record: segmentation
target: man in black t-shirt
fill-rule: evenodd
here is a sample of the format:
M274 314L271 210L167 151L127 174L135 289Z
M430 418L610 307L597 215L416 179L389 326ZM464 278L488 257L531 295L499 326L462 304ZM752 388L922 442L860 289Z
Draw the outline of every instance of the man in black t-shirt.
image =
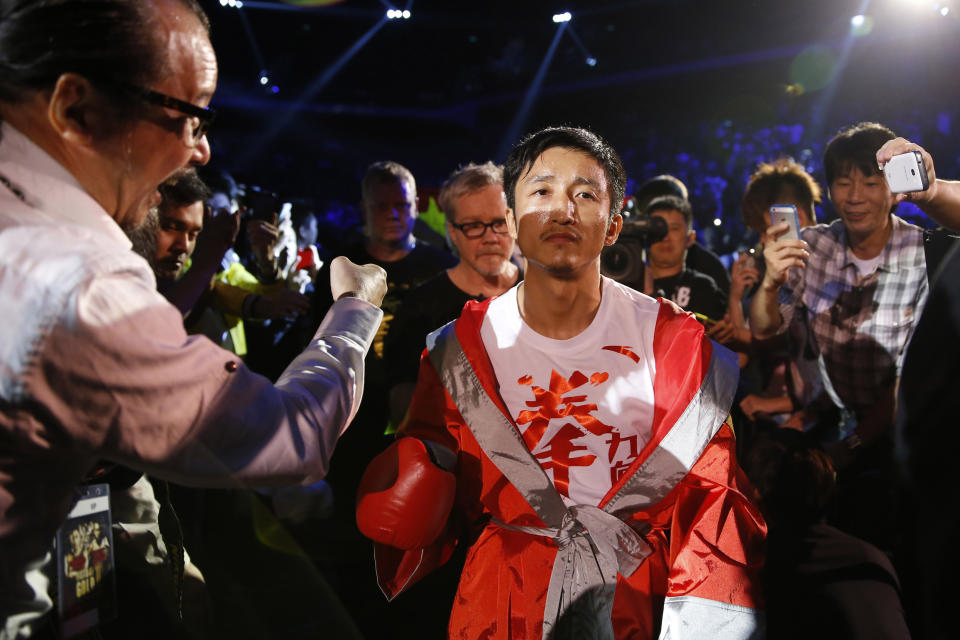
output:
M362 196L361 206L364 214L364 242L348 247L343 254L352 259L361 259L382 267L387 273L388 291L384 299L384 317L370 354L382 360L385 336L406 292L417 285L456 263L454 257L445 251L418 241L412 233L418 215L415 179L411 172L398 163L387 161L374 163L368 168L361 184ZM326 308L332 304L329 287L318 286L315 295L316 317L322 318ZM323 284L322 270L316 281Z
M362 240L344 245L334 254L378 265L386 271L388 290L383 302L384 316L366 362L368 368L365 383L367 402L362 403L361 410L375 404L379 408L384 426L387 422L386 404L381 401L385 395L383 359L385 337L406 292L456 263L456 259L447 252L417 240L412 232L418 215L416 183L410 171L396 162L386 161L369 165L361 184L364 223ZM317 272L309 317L300 321L285 335L272 355L274 361L266 375L275 377L286 367L285 358L295 356L312 337L326 312L333 304L329 284L329 262Z
M406 297L387 336L385 347L386 379L390 390L390 410L392 424L398 424L406 410L417 379L420 354L424 347L427 334L459 316L465 302L499 295L515 284L520 278L519 268L510 261L515 241L507 232L506 221L507 206L502 184L502 168L490 162L480 165L470 164L455 171L444 184L439 194L439 205L446 215L447 236L460 259L456 266L441 272L410 292Z
M715 254L698 243L694 240L687 248L685 267L711 277L726 297L729 293L731 282L730 275L724 265ZM674 176L667 174L662 174L649 179L642 183L635 193L637 212L646 212L650 203L655 199L662 196L674 195L689 203L689 196L687 187L683 182Z
M350 429L341 436L326 479L334 495L333 515L319 530L311 532L311 544L318 549L337 549L336 556L325 556L321 569L332 574L340 598L365 637L386 637L386 630L403 623L396 608L388 608L375 582L369 543L357 530L354 516L356 492L362 473L369 462L393 440L384 433L389 425L387 371L383 358L385 337L407 293L419 284L457 263L456 259L445 251L418 241L412 233L418 213L416 183L410 171L394 161L375 162L368 167L361 184L364 225L362 242L347 245L337 254L383 267L387 274L387 292L383 300L384 316L366 360L363 399ZM323 265L315 279L310 322L297 327L297 340L310 340L332 302L327 265Z
M663 196L653 200L647 207L647 215L661 217L667 223L668 233L666 237L650 245L648 269L653 280L652 294L668 298L686 310L699 314L717 322L723 318L726 308L726 297L711 277L685 267L685 260L688 247L694 242L695 234L692 228L692 211L688 202L675 196Z

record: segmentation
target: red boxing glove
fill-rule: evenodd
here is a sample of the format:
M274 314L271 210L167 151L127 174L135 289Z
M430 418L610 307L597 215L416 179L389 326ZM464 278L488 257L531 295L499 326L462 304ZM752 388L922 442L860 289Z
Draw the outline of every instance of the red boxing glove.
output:
M357 513L357 524L363 534L374 541L404 550L425 548L431 545L443 531L454 502L456 482L454 474L444 470L433 462L424 443L415 437L403 437L394 442L389 448L372 460L365 471L358 488Z

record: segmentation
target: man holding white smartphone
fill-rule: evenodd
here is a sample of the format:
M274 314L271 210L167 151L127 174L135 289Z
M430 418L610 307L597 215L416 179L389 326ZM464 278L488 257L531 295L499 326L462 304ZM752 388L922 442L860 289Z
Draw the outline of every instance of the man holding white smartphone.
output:
M956 412L960 389L960 378L957 374L960 354L960 321L954 311L960 298L960 251L955 249L944 256L938 269L928 253L928 268L932 273L930 294L906 354L898 394L896 425L897 440L905 444L902 468L910 482L901 501L926 517L912 520L906 532L905 555L900 564L910 571L901 570L907 612L912 614L911 629L915 637L950 637L955 625L951 615L952 598L939 586L955 574L960 564L954 556L929 551L947 549L955 538L957 520L951 510L941 508L953 499L952 482L955 477L953 455L957 448ZM960 182L937 179L931 154L918 145L902 138L896 138L883 145L877 153L878 166L884 167L894 156L911 152L919 152L928 178L929 189L919 192L897 194L898 199L912 201L943 226L960 232Z
M821 374L826 391L845 419L837 426L835 418L824 443L841 472L841 511L851 532L883 545L882 531L891 531L886 488L864 478L884 478L891 464L894 389L902 366L903 355L928 291L922 230L892 214L901 198L892 193L877 165L877 151L896 135L878 123L862 123L840 131L827 145L824 162L830 197L840 218L829 225L819 225L803 230L800 239L785 239L786 222L770 227L764 253L767 270L750 309L753 335L764 339L798 324L801 330L790 335L803 335L822 358Z
M929 185L928 189L894 194L896 202L906 201L913 202L934 220L944 227L956 231L960 231L960 181L950 181L937 178L932 156L922 146L898 136L882 145L876 154L877 166L882 170L895 157L907 153L916 152L920 154Z

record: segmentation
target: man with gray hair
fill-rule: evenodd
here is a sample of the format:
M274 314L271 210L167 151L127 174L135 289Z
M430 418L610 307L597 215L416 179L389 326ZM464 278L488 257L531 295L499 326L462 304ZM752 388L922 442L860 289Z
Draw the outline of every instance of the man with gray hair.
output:
M363 359L382 314L377 307L385 289L382 271L342 261L333 269L335 304L307 350L288 368L276 386L249 371L239 359L203 338L186 336L180 313L159 295L148 263L133 253L121 227L135 227L160 200L158 186L188 166L206 164L211 154L205 132L214 115L209 105L218 73L207 18L195 0L0 2L0 306L5 312L0 348L0 639L48 635L57 622L38 620L52 607L43 570L48 563L50 542L74 507L84 480L98 460L107 460L185 484L225 486L310 482L324 476L333 447L355 412L362 389ZM101 562L110 550L97 539L96 556ZM95 586L99 573L85 576L83 590Z
M509 209L503 189L503 168L489 161L479 165L471 163L456 170L442 186L438 197L440 209L446 214L446 235L460 262L418 286L407 295L397 314L385 343L385 355L390 397L391 422L398 425L408 405L416 383L419 358L427 334L457 317L465 304L471 300L481 301L499 295L514 285L521 276L520 269L511 260L515 244L506 227L506 216Z

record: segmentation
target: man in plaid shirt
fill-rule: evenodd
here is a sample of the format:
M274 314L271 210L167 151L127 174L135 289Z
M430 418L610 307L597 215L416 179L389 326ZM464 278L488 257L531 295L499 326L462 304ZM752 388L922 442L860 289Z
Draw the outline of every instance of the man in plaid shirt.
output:
M841 504L842 512L851 518L850 527L862 535L877 528L876 515L889 512L882 487L876 487L876 478L889 476L895 389L907 343L928 293L922 230L892 214L899 199L889 188L877 164L877 151L896 135L877 123L862 123L842 130L827 145L824 163L830 196L840 220L803 229L802 240L780 238L788 230L785 222L767 230L770 241L765 248L766 273L751 307L752 332L761 339L791 329L791 335L806 335L813 354L822 353L825 374L843 408L854 418L827 442L827 449L839 469L846 469L851 504Z

